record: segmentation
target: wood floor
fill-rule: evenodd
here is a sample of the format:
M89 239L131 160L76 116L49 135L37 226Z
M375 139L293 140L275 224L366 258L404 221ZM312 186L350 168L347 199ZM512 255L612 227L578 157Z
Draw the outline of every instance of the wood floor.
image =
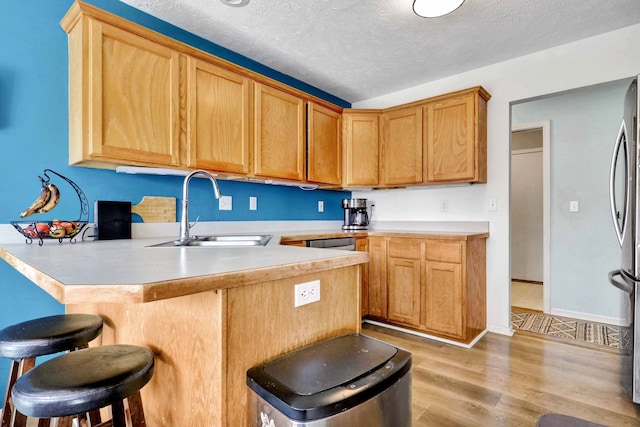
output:
M512 337L489 333L470 350L371 325L364 324L362 333L412 352L412 407L413 427L432 426L442 427L453 426L475 427L480 426L534 426L539 416L546 413L562 413L611 427L640 426L640 410L625 398L619 388L619 357L616 353L549 340L535 336L517 334Z

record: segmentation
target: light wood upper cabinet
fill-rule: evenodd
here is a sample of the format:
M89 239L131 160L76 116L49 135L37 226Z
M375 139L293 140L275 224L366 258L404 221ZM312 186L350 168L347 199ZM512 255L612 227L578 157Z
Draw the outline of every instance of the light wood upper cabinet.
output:
M380 185L380 123L381 111L354 110L343 110L343 122L344 172L343 187L355 187L359 186L376 187Z
M152 166L174 166L179 164L180 112L180 55L172 49L98 20L89 17L79 21L69 31L70 159L70 163L92 166L102 166L106 163L122 163Z
M189 57L187 60L188 72L187 86L188 90L187 144L188 148L187 167L242 174L249 174L249 157L251 116L252 112L250 101L251 81L245 77L201 60Z
M299 181L304 181L305 177L305 100L275 88L255 82L254 121L254 171L256 176Z
M307 127L308 131L307 140L307 181L315 183L341 185L342 159L341 114L335 111L311 102L307 102Z
M421 106L397 109L386 112L383 116L385 133L384 132L383 183L386 186L417 184L422 182L422 118L423 114Z
M424 182L429 183L458 182L467 182L486 183L486 103L489 96L482 88L474 88L469 90L435 98L427 103L424 108Z

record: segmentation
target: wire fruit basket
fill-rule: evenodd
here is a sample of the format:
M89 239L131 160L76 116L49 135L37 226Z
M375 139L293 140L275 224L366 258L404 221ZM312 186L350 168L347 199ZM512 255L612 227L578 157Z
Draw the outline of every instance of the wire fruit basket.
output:
M37 177L41 180L43 187L50 183L51 179L47 173L52 173L68 183L73 188L77 195L80 203L80 213L78 219L74 220L61 220L55 219L51 221L30 221L26 220L18 221L11 221L11 225L26 238L26 244L32 244L34 239L37 239L39 246L43 245L45 239L56 239L61 243L67 238L71 243L75 243L77 235L85 228L88 223L89 211L89 204L85 195L78 185L68 178L50 169L45 169L43 173L44 177Z

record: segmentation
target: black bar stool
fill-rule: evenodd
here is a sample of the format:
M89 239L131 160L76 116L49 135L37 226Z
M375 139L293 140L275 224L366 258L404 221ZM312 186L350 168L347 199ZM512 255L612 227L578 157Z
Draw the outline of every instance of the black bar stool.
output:
M118 427L126 427L127 415L132 427L142 427L146 426L139 390L152 379L154 368L154 357L150 350L144 347L129 345L107 345L68 353L45 362L32 369L17 380L12 390L13 401L18 411L31 417L46 418L59 418L63 426L71 425L72 419L76 417L86 420L86 413L111 405L112 419L99 424L89 424L93 427L109 426Z
M89 342L102 333L103 321L99 316L87 314L68 314L44 317L16 324L0 330L0 357L10 358L12 361L8 384L2 409L1 427L26 427L27 417L15 410L11 400L11 391L18 378L35 366L36 357L67 351L71 351L87 347Z

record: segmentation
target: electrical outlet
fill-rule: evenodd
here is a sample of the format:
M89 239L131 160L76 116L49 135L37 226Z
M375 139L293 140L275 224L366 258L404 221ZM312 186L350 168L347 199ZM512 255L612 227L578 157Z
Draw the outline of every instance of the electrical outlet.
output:
M221 196L219 199L219 210L226 210L231 211L232 209L232 196Z
M249 210L250 210L254 211L257 210L257 197L250 196L249 201Z
M448 200L441 200L440 203L440 211L443 212L447 212L448 210Z
M298 307L315 302L320 301L320 280L315 280L313 281L307 282L295 285L294 287L295 295L295 300L294 307Z
M322 201L318 201L318 212L324 212L324 202Z

